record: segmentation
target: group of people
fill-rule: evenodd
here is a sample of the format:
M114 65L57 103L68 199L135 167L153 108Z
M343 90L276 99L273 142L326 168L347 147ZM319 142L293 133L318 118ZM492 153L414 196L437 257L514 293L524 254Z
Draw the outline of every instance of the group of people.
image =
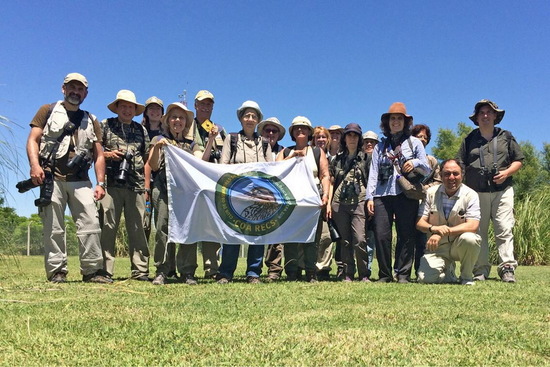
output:
M197 244L177 244L168 242L168 194L164 147L170 144L212 164L235 164L304 158L318 188L322 209L314 242L248 246L246 277L247 283L259 283L264 261L267 269L266 281L278 281L286 273L286 279L313 282L330 279L332 262L336 263L336 276L338 280L371 282L374 254L378 261L378 282L410 283L413 269L419 283L459 282L466 285L487 279L490 273L488 227L492 219L500 260L497 273L504 282L515 282L512 228L514 224L512 175L521 168L523 157L521 150L511 133L495 126L501 122L504 112L492 101L480 100L469 118L479 127L464 139L456 158L440 162L425 153L425 147L431 140L430 127L420 124L415 125L402 102L395 102L381 118L382 139L373 131L364 132L359 124L351 123L345 126L315 127L306 116L296 116L287 129L294 145L285 148L279 144L287 130L276 117L264 118L260 105L253 101L245 101L236 111L242 130L229 134L211 120L215 97L207 90L198 91L194 101L195 114L179 101L165 107L162 100L154 96L139 104L133 92L121 89L108 107L116 116L99 122L94 115L79 108L88 94L88 80L80 73L69 73L62 84L63 100L41 106L32 121L27 147L32 185L41 187L39 211L44 225L45 268L48 280L55 283L65 283L68 271L65 238L64 214L67 204L76 225L82 277L84 282L113 283L116 236L123 212L126 224L132 279L160 285L175 277L188 285L197 284ZM223 284L233 281L240 245L200 242L205 276ZM152 220L156 226L154 253L155 275L150 277L148 244ZM88 173L93 162L97 184L92 186ZM53 188L45 190L47 178L53 176ZM460 278L455 275L455 261L460 261ZM392 245L394 222L397 242ZM408 194L412 185L417 196ZM141 115L144 119L139 123L133 119Z

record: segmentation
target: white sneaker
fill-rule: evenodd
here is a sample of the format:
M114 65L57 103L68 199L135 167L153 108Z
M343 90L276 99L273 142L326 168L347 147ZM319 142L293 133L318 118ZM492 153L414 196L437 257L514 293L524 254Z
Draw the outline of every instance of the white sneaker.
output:
M462 285L471 286L475 285L475 282L472 280L462 280L461 283Z

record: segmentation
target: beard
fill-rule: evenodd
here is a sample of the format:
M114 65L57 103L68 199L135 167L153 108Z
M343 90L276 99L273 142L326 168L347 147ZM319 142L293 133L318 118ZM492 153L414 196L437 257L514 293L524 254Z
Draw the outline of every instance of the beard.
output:
M65 101L73 105L79 106L82 102L83 101L81 97L75 94L72 93L66 96L65 97Z

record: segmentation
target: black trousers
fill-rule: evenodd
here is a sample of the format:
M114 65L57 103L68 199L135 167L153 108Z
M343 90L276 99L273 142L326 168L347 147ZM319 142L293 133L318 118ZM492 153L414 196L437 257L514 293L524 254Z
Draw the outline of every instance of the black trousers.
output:
M374 197L374 210L376 254L379 267L379 279L393 279L393 271L391 258L392 242L392 231L393 223L396 222L397 242L395 248L395 263L394 267L398 277L399 278L405 277L410 278L416 240L416 226L419 204L417 200L408 199L403 193L395 196Z

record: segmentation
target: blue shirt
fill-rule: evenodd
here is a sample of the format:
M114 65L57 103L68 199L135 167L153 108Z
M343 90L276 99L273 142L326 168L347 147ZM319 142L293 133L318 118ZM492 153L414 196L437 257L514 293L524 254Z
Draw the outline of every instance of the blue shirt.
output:
M407 161L411 160L415 168L419 168L429 174L431 171L422 142L418 139L411 136L410 139L412 146L412 150L406 140L401 144L400 153L394 152L389 144L387 144L386 150L384 146L387 138L383 138L375 147L372 156L372 160L369 172L369 178L367 186L367 192L366 199L371 201L374 197L391 196L395 196L402 193L401 187L397 183L397 172L392 168L391 174L387 180L383 182L379 180L380 165L385 164L393 164L389 157L396 155L399 157L400 166Z

